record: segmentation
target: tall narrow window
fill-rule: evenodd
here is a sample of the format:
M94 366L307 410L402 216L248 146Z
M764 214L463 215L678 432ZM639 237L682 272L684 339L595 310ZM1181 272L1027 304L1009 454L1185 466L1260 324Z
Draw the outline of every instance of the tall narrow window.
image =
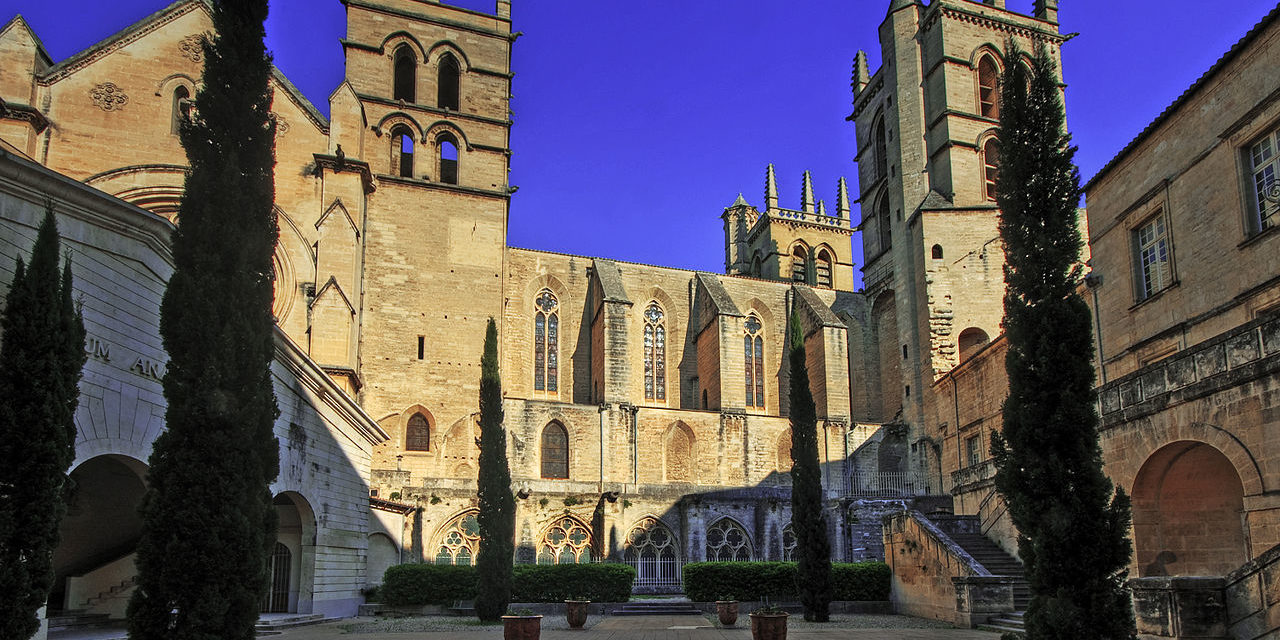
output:
M1280 128L1269 133L1250 147L1248 153L1255 198L1253 218L1250 222L1251 231L1261 231L1280 223L1280 186Z
M437 139L439 151L439 167L440 181L447 184L458 184L458 151L456 138L451 134L446 132L441 134Z
M882 193L881 197L877 204L876 214L880 245L879 248L882 252L890 249L892 245L890 205L887 193Z
M418 412L409 418L406 429L406 440L405 449L408 451L430 451L430 427L429 422L425 416Z
M180 85L174 91L173 97L172 114L171 132L175 134L179 134L182 123L189 119L192 107L192 102L190 96L190 90L185 86Z
M825 249L821 249L817 254L815 261L815 284L820 287L832 287L832 265L833 261L830 252Z
M440 59L438 67L438 95L437 106L443 109L459 110L460 82L460 67L458 61L452 54L446 53Z
M986 199L990 201L996 201L996 180L998 172L999 157L999 153L997 145L997 141L994 137L987 140L982 147L982 156L984 187L984 194Z
M412 131L407 127L400 124L391 129L392 150L391 167L391 174L412 179L414 175L414 143Z
M763 346L762 333L763 325L753 313L748 317L744 325L746 332L744 336L746 405L750 407L764 408L765 404L764 385Z
M644 376L645 398L649 400L666 400L665 377L665 352L666 334L664 312L656 302L650 302L644 313Z
M569 478L568 469L568 437L567 430L559 422L551 422L543 430L541 441L541 467L542 477L548 479L565 479Z
M1137 253L1138 281L1138 300L1144 299L1172 284L1172 278L1167 228L1162 210L1157 210L1156 214L1134 232L1134 240Z
M534 338L534 387L536 391L557 392L558 388L558 301L551 291L543 289L535 302Z
M398 46L394 54L393 99L413 103L416 99L416 56L408 44Z
M999 70L991 56L985 54L978 63L978 87L979 113L986 118L999 119Z
M883 178L887 173L887 146L886 133L883 119L880 119L877 123L874 130L874 153L875 179Z
M791 277L794 282L804 283L807 282L808 253L803 245L797 245L793 250L792 254Z

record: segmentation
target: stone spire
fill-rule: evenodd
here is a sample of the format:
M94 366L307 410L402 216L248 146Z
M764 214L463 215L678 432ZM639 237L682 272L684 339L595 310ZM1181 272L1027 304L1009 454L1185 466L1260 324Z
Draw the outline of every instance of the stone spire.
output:
M817 204L817 210L816 212L818 216L827 216L825 204L825 200L819 200Z
M765 195L765 206L766 210L776 209L778 205L778 198L776 182L773 163L770 163L767 168L766 176Z
M806 170L803 175L802 181L801 210L808 213L814 213L814 200L811 176L809 171Z
M868 65L865 51L858 49L854 61L852 86L854 91L855 98L864 90L869 83L870 78Z
M745 199L741 191L737 196L736 200L731 204L729 208L748 207L749 203Z
M839 178L836 204L838 217L848 219L850 216L850 206L845 178L843 176Z

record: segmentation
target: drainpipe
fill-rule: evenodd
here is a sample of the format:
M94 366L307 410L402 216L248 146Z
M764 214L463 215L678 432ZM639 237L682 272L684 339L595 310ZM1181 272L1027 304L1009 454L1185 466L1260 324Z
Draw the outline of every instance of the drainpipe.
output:
M1084 280L1092 295L1095 345L1097 356L1098 369L1102 385L1106 383L1108 379L1102 344L1098 290L1103 283L1103 275L1092 271Z
M604 464L604 417L607 405L601 404L598 409L599 421L599 456L598 460L599 470L599 476L598 491L603 492Z

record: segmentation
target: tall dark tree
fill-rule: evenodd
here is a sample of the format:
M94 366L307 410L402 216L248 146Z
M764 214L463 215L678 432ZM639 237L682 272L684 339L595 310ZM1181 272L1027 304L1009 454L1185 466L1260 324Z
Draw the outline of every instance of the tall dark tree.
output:
M39 228L29 267L19 257L1 321L4 342L0 346L0 595L0 638L28 638L39 629L37 610L45 604L54 580L52 557L59 540L58 527L65 510L65 500L69 482L66 473L74 458L75 425L74 417L79 395L78 385L85 360L85 332L78 307L73 300L69 259L59 273L59 237L51 205Z
M829 621L829 606L833 593L831 574L830 549L822 488L818 449L816 409L810 386L803 332L798 312L793 311L789 323L789 369L790 381L789 398L792 445L792 525L797 541L797 579L805 621L825 622Z
M179 214L179 225L172 238L175 269L162 300L160 329L169 359L164 380L167 430L156 440L150 460L149 485L142 509L144 528L137 555L138 587L129 605L129 635L136 640L251 640L268 583L267 557L275 541L276 520L269 486L278 473L278 444L272 430L277 411L269 369L273 354L273 253L279 232L273 209L274 132L269 88L270 60L263 42L267 0L217 0L213 5L214 36L203 45L205 68L192 119L183 125L180 136L190 164Z
M480 541L476 560L478 580L475 608L479 620L496 621L505 613L511 598L514 546L515 506L507 455L500 373L498 363L496 323L492 317L488 321L481 364L480 405L480 425L481 429L478 486L478 519Z
M1009 394L1003 408L1003 435L993 439L992 451L997 470L996 487L1007 502L1033 595L1025 619L1030 639L1126 639L1135 635L1131 607L1124 585L1131 546L1127 536L1130 517L1129 499L1103 474L1093 387L1095 381L1089 308L1076 292L1083 272L1079 263L1082 241L1077 222L1079 179L1065 125L1062 97L1055 64L1041 45L1028 68L1011 42L1007 49L1001 95L997 200L1002 212L1000 228L1006 254L1004 306Z

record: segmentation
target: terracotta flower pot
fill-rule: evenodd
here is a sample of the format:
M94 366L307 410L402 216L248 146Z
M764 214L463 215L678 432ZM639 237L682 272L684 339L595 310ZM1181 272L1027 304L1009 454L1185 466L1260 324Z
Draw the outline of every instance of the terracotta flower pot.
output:
M582 629L587 619L589 601L587 600L565 600L567 623L571 629Z
M787 634L787 619L790 614L784 613L750 613L753 640L786 640Z
M530 616L502 616L504 627L504 640L540 640L540 625L541 615L532 615Z
M739 605L738 601L730 600L716 602L718 618L722 625L727 627L734 626L738 617L739 611Z

